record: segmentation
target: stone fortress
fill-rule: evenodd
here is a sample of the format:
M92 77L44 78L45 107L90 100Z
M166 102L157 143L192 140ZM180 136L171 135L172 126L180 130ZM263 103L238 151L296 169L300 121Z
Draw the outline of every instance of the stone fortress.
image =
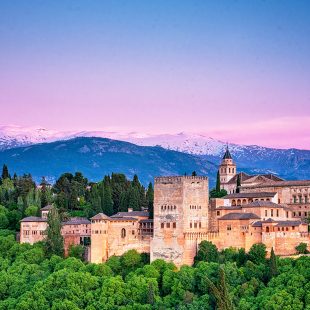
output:
M62 233L64 237L65 253L67 255L70 244L81 244L86 246L88 260L95 263L103 262L113 255L121 255L130 249L134 249L141 253L149 253L152 261L158 258L173 262L178 266L185 264L189 265L193 263L200 242L204 240L212 241L220 250L228 247L243 248L248 251L254 243L264 243L269 254L273 247L275 254L283 256L290 255L297 253L295 247L302 242L310 244L310 236L308 232L308 224L303 220L310 216L310 180L300 181L286 181L272 174L250 175L243 172L237 173L237 167L227 147L219 169L221 188L226 190L228 194L221 198L209 199L208 177L189 176L157 177L154 182L154 219L149 219L148 211L134 211L130 209L126 212L120 212L110 217L100 212L89 220L84 218L72 218L68 221L63 223ZM21 230L20 241L31 243L43 240L47 224L47 216L50 206L41 209L41 217L29 217L21 220Z

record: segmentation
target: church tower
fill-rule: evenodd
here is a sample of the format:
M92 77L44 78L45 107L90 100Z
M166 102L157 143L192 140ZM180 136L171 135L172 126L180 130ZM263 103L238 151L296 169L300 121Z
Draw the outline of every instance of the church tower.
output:
M236 174L236 164L235 164L229 151L228 145L227 145L225 154L224 155L220 166L219 167L219 171L221 187L222 188L226 189L225 188L224 184L230 181Z

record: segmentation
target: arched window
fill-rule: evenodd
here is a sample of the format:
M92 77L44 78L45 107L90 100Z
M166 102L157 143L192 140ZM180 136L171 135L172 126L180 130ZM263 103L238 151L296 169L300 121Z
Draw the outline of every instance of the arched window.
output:
M236 206L236 202L233 198L232 202L232 206Z
M237 206L240 206L241 204L241 200L239 198L237 201Z
M267 225L266 230L266 232L269 232L269 227Z
M246 204L247 203L246 199L243 199L242 204Z
M126 230L123 228L122 227L121 233L121 237L124 238L126 237Z

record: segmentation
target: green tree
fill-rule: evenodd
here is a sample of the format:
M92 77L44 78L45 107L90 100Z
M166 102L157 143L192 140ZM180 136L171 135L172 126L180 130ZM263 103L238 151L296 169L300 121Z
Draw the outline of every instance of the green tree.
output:
M209 285L211 292L214 297L216 301L216 305L218 310L231 310L235 309L231 298L229 294L228 285L226 281L224 268L223 270L222 266L219 271L219 279L217 287L211 280L207 278L207 282Z
M1 176L2 180L9 179L10 177L7 165L5 164L4 163L2 170L2 174Z
M307 254L308 252L307 248L307 244L305 243L301 243L295 247L296 250L298 254Z
M28 207L27 207L25 211L25 215L28 216L36 216L38 212L38 207L36 206L32 205Z
M236 193L239 193L240 192L241 182L241 176L239 173L237 177L236 188Z
M218 192L218 194L221 190L220 174L219 170L218 169L217 173L216 186L216 192Z
M265 263L266 261L266 254L267 254L265 245L261 243L253 244L249 251L248 254L249 259L254 263L257 264Z
M192 174L192 176L197 176L197 175L196 171L193 171Z
M63 238L61 234L61 220L58 211L54 206L49 212L48 214L48 218L47 222L48 226L46 234L45 245L46 255L50 256L53 254L60 256L63 256L64 250L64 243Z
M277 275L278 274L277 259L273 249L273 247L272 246L271 253L269 261L269 277L271 278Z
M199 245L197 254L195 257L195 262L203 261L212 262L217 262L219 258L219 255L217 247L211 242L209 241L202 241Z
M154 212L154 205L153 207L154 201L154 191L152 183L150 182L148 186L148 188L146 194L147 205L149 213L149 217L152 218L153 218Z
M105 184L104 187L103 204L103 211L106 215L110 216L113 215L113 205L112 194L111 187L109 184Z
M69 246L69 252L68 250L69 257L73 257L83 260L84 254L84 247L81 245L73 245L73 244Z
M47 188L48 184L45 178L46 177L42 177L41 184L40 182L41 188L40 194L41 208L42 208L48 205L49 201L48 200Z

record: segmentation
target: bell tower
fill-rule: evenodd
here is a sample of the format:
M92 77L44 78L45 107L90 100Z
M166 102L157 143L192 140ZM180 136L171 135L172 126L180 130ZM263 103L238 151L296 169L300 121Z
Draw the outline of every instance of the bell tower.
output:
M226 151L224 155L220 166L219 167L219 172L220 178L221 188L224 188L223 185L224 184L230 181L236 174L236 165L233 160L229 150L228 145L226 147Z

